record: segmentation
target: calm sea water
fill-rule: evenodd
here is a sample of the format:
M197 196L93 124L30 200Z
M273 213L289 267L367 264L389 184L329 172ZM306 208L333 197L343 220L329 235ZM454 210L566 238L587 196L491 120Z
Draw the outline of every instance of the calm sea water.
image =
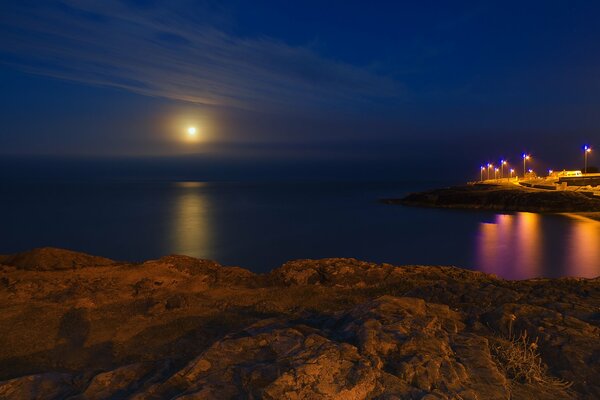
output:
M139 261L174 253L215 260L223 264L243 266L257 272L269 271L288 260L300 258L353 257L368 261L404 264L453 265L495 274L510 279L569 276L593 277L600 275L600 224L564 216L526 213L500 214L484 212L429 209L387 205L377 202L382 197L398 197L423 187L398 183L213 183L191 182L33 183L5 183L0 186L0 253L11 253L42 246L53 246L77 250L121 260Z

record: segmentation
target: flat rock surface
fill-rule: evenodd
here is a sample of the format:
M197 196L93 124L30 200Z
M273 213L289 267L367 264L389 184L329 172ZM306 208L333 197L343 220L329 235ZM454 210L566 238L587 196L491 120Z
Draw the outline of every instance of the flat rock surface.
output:
M0 399L258 399L600 399L600 279L542 279L523 281L506 281L490 275L451 267L401 266L368 263L353 259L292 260L268 274L258 275L237 267L224 267L213 261L173 255L135 265L58 249L47 248L0 258Z

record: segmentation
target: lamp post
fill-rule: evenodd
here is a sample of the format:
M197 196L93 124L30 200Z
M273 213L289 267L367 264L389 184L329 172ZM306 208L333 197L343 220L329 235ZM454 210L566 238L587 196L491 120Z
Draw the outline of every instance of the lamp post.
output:
M484 165L483 167L482 165L480 168L480 181L483 181L483 172L485 169Z
M526 171L526 161L530 159L530 155L523 153L522 157L523 159L523 176L525 179Z
M504 176L503 176L504 174L503 169L504 171L504 166L507 165L507 161L506 160L502 160L500 161L501 167L501 174L500 176L502 180Z
M587 163L588 153L591 152L591 148L587 145L585 145L584 148L584 174L587 174Z
M487 180L491 179L490 178L490 170L493 166L493 164L489 163L487 165Z
M498 178L498 173L499 169L497 168L495 168L494 171L494 177L496 181Z
M510 171L510 177L512 180L513 175L515 171L515 170L511 168Z

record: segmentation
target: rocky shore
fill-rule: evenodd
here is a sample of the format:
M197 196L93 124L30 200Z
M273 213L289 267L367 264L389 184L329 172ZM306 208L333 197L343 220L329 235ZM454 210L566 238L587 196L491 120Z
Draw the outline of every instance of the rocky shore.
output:
M403 199L385 199L381 201L390 204L401 204L411 206L472 209L479 209L514 212L518 211L533 212L561 213L574 212L600 212L600 199L573 190L545 190L522 187L507 184L501 185L477 184L473 185L456 186L409 194Z
M542 279L510 282L490 275L451 267L404 266L369 263L351 259L294 260L267 274L257 275L247 270L183 256L170 256L141 263L128 263L48 247L0 258L0 399L10 399L398 399L600 399L600 279Z

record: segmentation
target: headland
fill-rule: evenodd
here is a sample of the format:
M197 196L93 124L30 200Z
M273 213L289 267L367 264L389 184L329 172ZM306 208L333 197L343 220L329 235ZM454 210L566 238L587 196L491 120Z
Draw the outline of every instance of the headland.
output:
M413 206L470 209L474 209L513 212L521 211L528 212L561 213L600 212L600 197L592 191L568 189L560 190L553 186L545 186L541 184L525 186L513 184L475 183L459 186L455 186L414 193L400 199L383 199L382 201L389 204L399 204Z

